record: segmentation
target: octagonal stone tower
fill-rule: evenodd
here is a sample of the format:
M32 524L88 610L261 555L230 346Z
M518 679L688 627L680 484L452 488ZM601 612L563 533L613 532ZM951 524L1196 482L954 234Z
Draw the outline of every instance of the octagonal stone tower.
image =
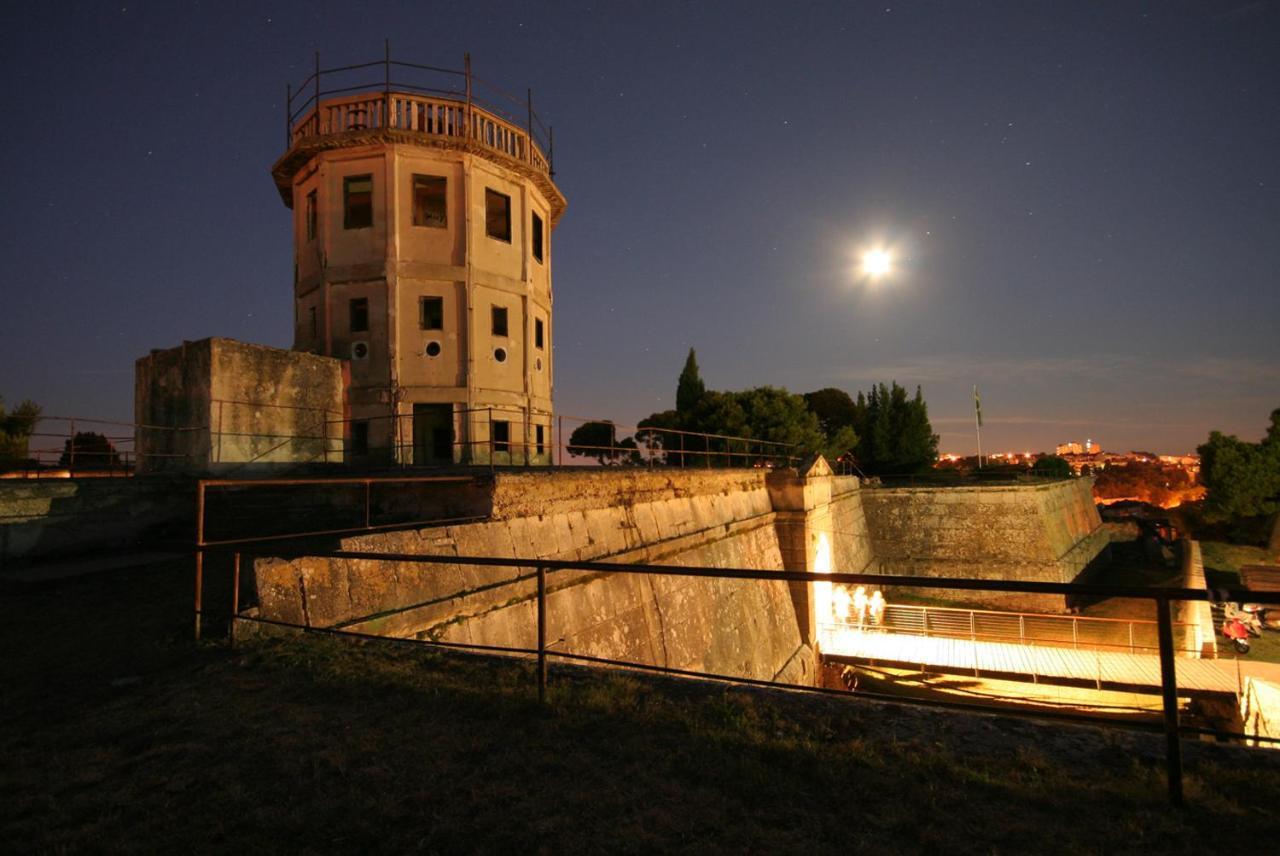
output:
M353 69L320 70L288 99L288 149L271 170L284 203L294 212L295 349L349 360L347 450L355 462L545 464L552 460L552 231L567 204L554 182L550 155L529 97L518 120L481 104L469 66L457 73L390 61L354 67L385 78L376 86L342 86ZM431 73L429 85L394 84L391 79Z

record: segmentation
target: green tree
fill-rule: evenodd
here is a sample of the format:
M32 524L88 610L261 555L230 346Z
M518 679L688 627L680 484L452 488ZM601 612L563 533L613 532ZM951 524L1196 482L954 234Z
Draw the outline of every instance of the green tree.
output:
M684 424L679 413L675 410L668 410L652 414L639 422L635 436L636 443L643 445L651 455L659 455L662 461L668 464L678 466L682 463L680 456L682 447L683 437L681 430Z
M807 407L818 419L821 430L830 437L842 428L854 428L856 413L856 404L846 391L835 388L825 388L802 395Z
M930 469L937 461L938 436L933 432L921 389L918 385L914 398L908 399L906 389L895 382L889 385L881 383L873 385L867 393L859 392L848 411L851 415L851 426L857 438L854 457L860 470L869 475L914 473Z
M1207 491L1204 511L1206 520L1217 522L1280 513L1280 408L1271 413L1271 422L1266 437L1259 443L1250 443L1233 436L1211 431L1208 441L1197 449L1201 459L1200 479Z
M59 460L59 466L66 467L74 466L78 470L99 470L120 469L122 465L120 457L110 440L102 434L95 432L77 432L74 437L65 441L64 448Z
M823 451L827 444L827 438L820 426L818 419L808 408L803 397L775 387L762 386L734 394L745 417L748 438L796 447L792 455L804 455ZM769 457L784 451L780 446L762 445L753 447Z
M914 398L906 404L906 413L902 422L902 441L900 449L900 462L905 472L918 472L932 469L938 458L939 435L933 432L921 386L917 385Z
M845 460L847 455L854 453L858 440L857 435L852 428L845 426L837 429L833 435L827 435L826 442L820 452L834 468L839 461Z
M638 462L640 458L635 440L631 436L620 440L617 437L616 425L610 421L595 421L582 424L572 432L566 449L571 455L594 458L602 465Z
M692 414L707 391L701 378L694 348L690 348L684 367L679 377L676 399L676 410L681 414Z
M731 453L744 453L745 449L741 443L733 444L724 437L739 438L748 436L749 429L745 413L735 394L716 391L703 392L694 410L684 419L687 429L694 433L683 438L685 449L699 454L687 454L684 459L685 466L731 466ZM721 437L709 437L696 435L721 435Z
M700 378L695 351L691 348L677 386L677 409L655 413L641 420L635 439L650 451L659 449L667 464L736 466L785 453L795 458L818 452L834 464L851 453L862 471L870 474L912 472L932 466L937 458L938 437L932 430L920 386L912 400L898 383L874 385L868 394L859 392L855 401L846 391L828 387L800 396L780 388L764 386L737 392L708 391Z
M1033 474L1048 478L1069 478L1072 474L1070 463L1064 458L1054 455L1046 455L1037 459L1032 468Z
M30 400L25 400L10 413L6 412L3 399L0 397L0 467L20 466L26 462L29 452L29 440L42 413L40 407Z

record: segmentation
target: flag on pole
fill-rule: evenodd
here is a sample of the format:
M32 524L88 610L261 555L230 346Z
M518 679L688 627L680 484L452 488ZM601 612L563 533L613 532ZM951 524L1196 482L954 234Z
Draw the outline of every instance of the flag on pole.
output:
M974 394L976 418L978 427L982 427L982 414L979 393L976 384L973 389Z

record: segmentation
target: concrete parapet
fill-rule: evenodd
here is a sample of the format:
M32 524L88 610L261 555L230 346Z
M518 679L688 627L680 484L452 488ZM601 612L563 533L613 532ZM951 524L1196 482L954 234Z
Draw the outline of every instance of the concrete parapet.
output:
M282 465L343 462L344 385L341 360L218 338L208 338L165 350L157 350L135 362L135 423L139 472L176 472L199 473L240 469L247 465L280 469Z
M148 536L162 535L168 539L190 538L194 531L195 501L194 483L185 479L156 477L119 479L98 478L0 481L0 566L10 562L137 546Z
M1210 603L1206 601L1177 601L1174 606L1173 622L1185 625L1180 629L1181 638L1175 641L1180 654L1194 657L1217 658L1216 632ZM1181 587L1207 589L1201 548L1198 540L1184 539L1179 544L1181 559Z

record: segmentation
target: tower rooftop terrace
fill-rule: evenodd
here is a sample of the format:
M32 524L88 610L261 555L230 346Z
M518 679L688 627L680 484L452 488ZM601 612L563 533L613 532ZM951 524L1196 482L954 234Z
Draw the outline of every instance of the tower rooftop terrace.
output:
M552 128L544 124L533 109L531 89L522 100L474 76L468 54L462 71L391 60L389 50L383 60L322 70L317 53L314 72L297 87L287 87L286 124L287 152L273 165L272 174L285 205L293 207L292 181L299 170L320 151L389 142L464 151L480 155L530 178L545 195L550 205L553 224L563 214L567 201L554 182L554 140Z

